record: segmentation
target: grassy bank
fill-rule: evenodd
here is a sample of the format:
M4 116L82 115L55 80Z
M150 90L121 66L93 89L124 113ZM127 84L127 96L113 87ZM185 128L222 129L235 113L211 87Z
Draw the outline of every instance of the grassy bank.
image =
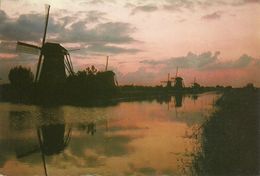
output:
M201 146L200 151L196 154L192 164L192 170L195 175L205 175L209 176L222 175L251 175L260 175L259 154L260 147L259 143L260 123L259 125L260 106L260 94L259 90L247 89L242 89L240 90L232 90L225 92L221 98L216 102L217 110L207 122L203 126L201 134Z

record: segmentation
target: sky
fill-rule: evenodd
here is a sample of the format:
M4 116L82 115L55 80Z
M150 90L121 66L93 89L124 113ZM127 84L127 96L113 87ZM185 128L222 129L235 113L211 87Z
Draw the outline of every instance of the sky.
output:
M260 75L260 0L126 0L41 0L0 0L0 83L7 82L9 69L18 65L29 67L35 73L38 57L37 55L24 54L16 51L16 41L20 41L35 44L40 46L43 34L45 15L45 4L51 5L47 37L47 42L57 42L68 49L81 49L70 53L75 71L83 69L93 64L101 71L105 69L106 55L110 56L108 69L115 71L119 84L150 85L161 85L161 81L166 80L169 72L173 78L176 73L176 68L179 68L178 75L184 78L184 86L190 86L194 79L203 86L211 86L220 85L238 87L244 86L250 82L260 87L260 79L255 75Z

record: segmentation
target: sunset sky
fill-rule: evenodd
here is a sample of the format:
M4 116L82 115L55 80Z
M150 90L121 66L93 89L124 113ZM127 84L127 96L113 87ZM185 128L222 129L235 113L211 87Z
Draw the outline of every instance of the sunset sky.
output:
M35 73L38 56L18 53L15 50L15 44L17 40L40 45L43 33L45 13L44 4L51 4L49 24L47 34L47 41L60 43L68 49L79 48L81 50L71 52L72 60L75 70L83 69L90 65L94 65L100 70L104 70L107 55L110 55L109 69L115 71L119 84L159 85L161 80L167 80L167 73L175 74L177 65L179 69L179 76L183 77L186 86L190 86L195 76L199 84L214 86L218 84L222 85L243 86L250 81L260 88L260 78L256 75L260 75L260 0L54 0L0 0L0 79L0 84L8 81L8 73L11 68L17 65L29 66Z

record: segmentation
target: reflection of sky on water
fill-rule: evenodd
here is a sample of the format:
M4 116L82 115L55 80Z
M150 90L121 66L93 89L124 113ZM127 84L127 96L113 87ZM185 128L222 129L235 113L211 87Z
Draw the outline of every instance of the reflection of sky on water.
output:
M166 98L167 101L155 101L129 102L121 103L114 107L90 108L67 106L52 108L42 108L34 106L22 105L0 104L1 113L0 118L0 172L9 175L44 175L40 152L36 131L39 127L57 124L63 124L65 129L64 134L72 127L71 139L68 146L64 151L58 154L50 156L46 156L47 166L49 175L77 175L90 174L113 175L126 175L133 173L140 175L146 175L161 174L171 175L179 173L178 160L180 156L193 148L191 140L183 137L192 126L197 124L201 124L212 110L212 102L217 99L217 94L201 94L195 100L188 96L182 97L182 107L176 107L174 97ZM21 158L17 158L17 156L27 152L31 154ZM93 131L93 135L89 131L90 126Z

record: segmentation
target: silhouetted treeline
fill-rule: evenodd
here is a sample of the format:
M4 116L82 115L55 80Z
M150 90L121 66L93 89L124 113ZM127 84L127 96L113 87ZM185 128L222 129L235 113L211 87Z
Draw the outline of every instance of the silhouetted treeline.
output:
M75 101L81 101L92 100L98 98L108 98L113 96L117 93L117 89L116 84L114 78L115 74L111 71L100 72L93 66L89 67L82 71L78 71L75 75L72 75L67 78L66 85L65 94L69 97L66 97L70 100Z
M180 89L176 89L176 87L150 86L124 85L118 86L115 77L115 73L112 71L105 71L103 72L99 71L93 66L87 68L69 76L65 80L54 82L43 81L35 83L33 81L34 77L33 74L29 68L25 68L18 66L10 70L9 76L10 84L1 85L1 90L2 98L7 101L12 101L24 103L32 103L47 104L52 103L57 104L90 104L94 102L105 102L105 100L116 100L149 99L149 98L175 94L196 94L211 91L223 91L232 89L232 86L223 87L225 86L205 87L198 85L194 85L191 87L184 87ZM250 89L254 89L253 83L246 86Z
M33 82L34 76L30 69L29 68L25 68L21 66L18 66L11 69L8 76L10 83L11 84L8 84L2 85L2 95L4 99L13 100L14 100L17 102L26 102L30 101L31 98L32 100L33 92Z
M248 84L244 89L241 89L226 91L220 99L216 103L218 109L202 127L201 150L195 156L193 163L193 167L194 175L207 175L211 176L220 175L260 175L260 162L259 123L259 111L260 103L259 98L260 94L259 90L255 89L252 84Z
M53 83L45 82L35 83L33 82L34 76L30 69L19 66L10 70L9 76L10 84L6 84L1 86L3 90L2 91L3 97L5 100L9 100L17 102L27 103L47 103L49 102L58 103L79 102L77 103L89 102L99 98L108 98L113 96L117 93L117 89L116 84L114 78L115 74L111 71L100 72L93 66L87 68L72 75L68 76L64 82Z

